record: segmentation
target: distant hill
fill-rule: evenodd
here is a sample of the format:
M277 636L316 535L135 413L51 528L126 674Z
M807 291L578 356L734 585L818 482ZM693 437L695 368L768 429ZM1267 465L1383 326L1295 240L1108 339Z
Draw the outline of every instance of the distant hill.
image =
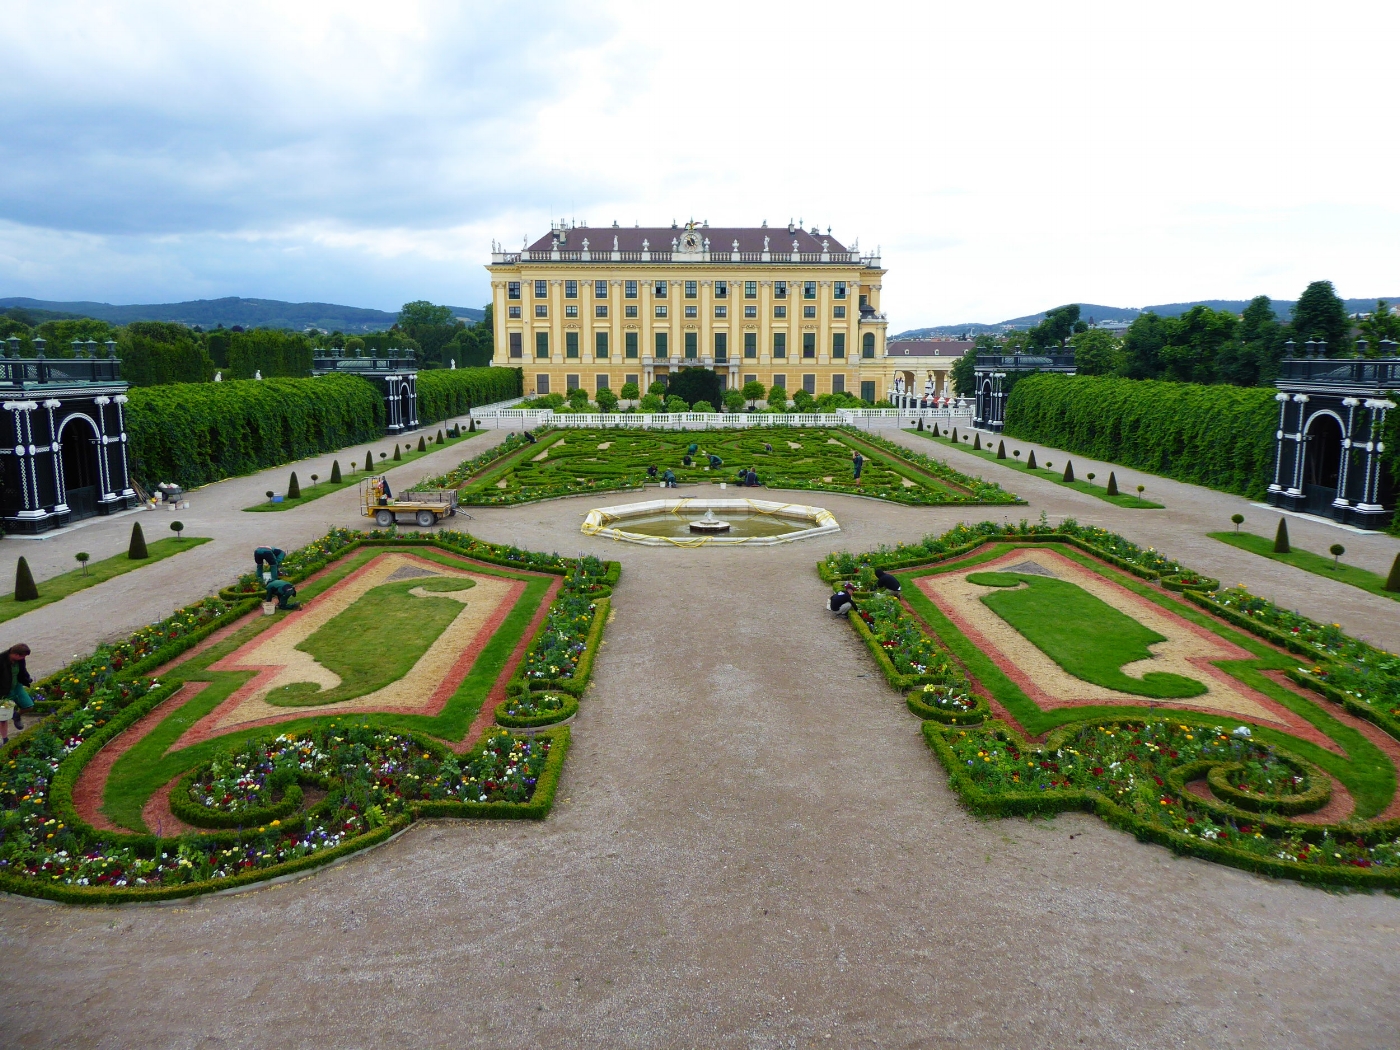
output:
M396 321L397 313L365 308L315 302L301 303L232 297L167 304L116 305L89 301L61 302L12 297L0 299L0 309L19 308L31 313L36 321L55 319L55 315L66 317L90 317L116 325L138 321L170 321L210 329L219 326L261 327L300 330L313 327L328 331L367 332L386 330ZM484 317L482 309L451 307L455 316L474 322Z
M1181 303L1162 304L1140 308L1127 308L1081 303L1081 316L1084 320L1130 322L1142 313L1150 312L1169 317L1179 316L1198 305L1239 313L1248 305L1249 300L1203 300ZM1041 312L994 323L974 322L917 329L899 333L889 338L924 338L934 336L947 337L1029 329L1045 318L1046 310ZM1369 313L1376 308L1378 298L1344 300L1348 313ZM1290 318L1294 301L1273 300L1273 309L1282 321ZM1393 304L1400 302L1400 297L1387 297L1386 302Z

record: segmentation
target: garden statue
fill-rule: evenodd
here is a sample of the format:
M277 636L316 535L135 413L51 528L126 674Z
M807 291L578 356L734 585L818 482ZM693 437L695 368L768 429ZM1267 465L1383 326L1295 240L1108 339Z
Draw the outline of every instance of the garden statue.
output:
M222 375L221 371L217 371L214 380L216 382L222 382Z
M259 368L255 373L254 379L261 381L262 379L261 372Z
M285 551L278 548L259 546L254 552L256 574L260 583L270 583L276 581L280 578L280 566L286 555ZM264 568L268 575L264 579Z

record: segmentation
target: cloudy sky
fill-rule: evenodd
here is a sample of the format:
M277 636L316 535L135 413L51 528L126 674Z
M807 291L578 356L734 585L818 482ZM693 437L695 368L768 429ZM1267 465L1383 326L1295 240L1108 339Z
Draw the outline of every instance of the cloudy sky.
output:
M1295 297L1309 280L1331 278L1344 296L1400 294L1396 41L1400 39L1397 4L1220 2L744 3L275 3L7 2L0 7L6 59L0 81L0 295L147 303L235 295L395 308L410 298L473 306L489 297L484 264L494 238L513 248L547 230L550 218L660 225L691 217L729 226L802 220L884 253L884 302L894 328L1006 318L1069 301L1134 306L1199 298Z

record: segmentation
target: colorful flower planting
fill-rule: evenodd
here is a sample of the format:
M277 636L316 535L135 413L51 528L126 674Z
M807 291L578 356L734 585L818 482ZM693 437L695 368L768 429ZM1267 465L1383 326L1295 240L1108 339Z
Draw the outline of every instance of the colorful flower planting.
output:
M822 429L777 428L760 431L746 430L691 432L620 430L572 430L549 432L532 445L513 445L498 457L473 459L428 484L461 487L461 503L479 505L512 504L584 493L640 489L670 469L680 484L725 482L737 487L741 471L754 470L763 487L853 493L914 505L965 503L1006 504L1020 502L993 483L962 474L945 463L876 436L844 428ZM865 461L859 482L854 476L852 457L858 450Z

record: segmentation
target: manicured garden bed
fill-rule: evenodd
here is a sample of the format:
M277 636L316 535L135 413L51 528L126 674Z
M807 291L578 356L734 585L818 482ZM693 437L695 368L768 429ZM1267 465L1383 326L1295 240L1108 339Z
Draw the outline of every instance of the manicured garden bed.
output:
M1335 580L1391 600L1400 600L1400 592L1385 590L1386 580L1384 576L1333 558L1297 548L1285 553L1274 551L1275 540L1247 532L1220 531L1207 534L1212 538L1257 555L1287 564L1327 579Z

